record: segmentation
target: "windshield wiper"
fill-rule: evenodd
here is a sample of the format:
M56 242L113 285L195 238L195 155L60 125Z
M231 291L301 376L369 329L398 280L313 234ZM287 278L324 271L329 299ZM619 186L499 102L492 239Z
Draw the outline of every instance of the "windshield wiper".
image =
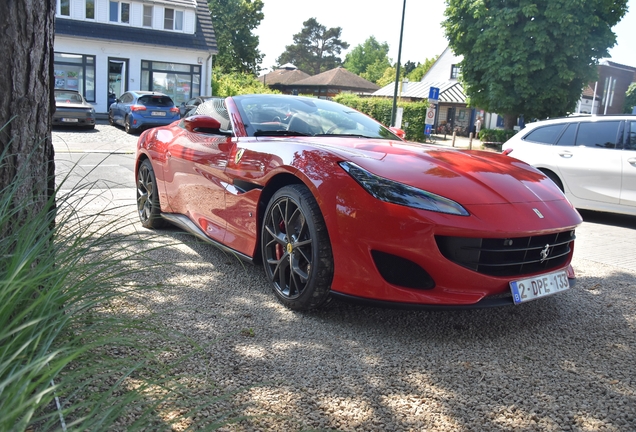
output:
M259 130L253 133L255 137L262 136L312 136L309 134L303 133L291 130L274 130L270 131L264 130Z
M330 137L328 136L335 137L351 137L366 138L370 139L377 138L382 138L380 137L372 137L360 134L342 134L337 133L333 134L317 134L314 136L325 137Z

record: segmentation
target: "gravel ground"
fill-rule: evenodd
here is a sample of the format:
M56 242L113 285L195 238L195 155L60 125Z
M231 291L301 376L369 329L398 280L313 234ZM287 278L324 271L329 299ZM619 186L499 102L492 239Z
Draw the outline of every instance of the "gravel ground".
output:
M636 431L636 350L634 297L636 282L633 272L580 259L573 261L579 275L576 289L517 307L472 311L403 311L364 307L335 301L319 312L293 312L277 303L261 269L242 262L174 228L151 232L139 228L141 236L159 235L152 244L165 244L151 255L167 264L159 271L146 274L141 282L161 286L128 304L120 313L143 313L184 341L206 347L186 361L174 374L203 396L236 394L184 420L171 422L169 413L186 411L165 406L162 417L167 430L182 430L189 425L197 428L221 413L232 411L250 417L220 429L224 431L293 430L392 431L482 431L514 430ZM135 218L134 208L129 207L131 220Z
M150 254L166 264L159 270L146 273L138 282L160 287L121 305L119 313L144 315L176 336L173 347L165 349L165 356L195 342L202 347L175 370L175 379L188 384L194 396L230 395L187 419L176 420L174 416L186 411L180 406L163 406L158 415L168 431L203 426L220 413L232 411L247 418L219 429L225 431L272 431L327 430L358 431L564 431L636 431L636 342L635 271L574 257L578 285L569 291L520 306L474 311L403 311L365 307L335 302L316 312L292 312L277 302L261 268L246 264L174 228L151 232L137 225L124 229L148 237L148 245L164 244ZM132 199L122 196L116 201L133 221L136 217Z

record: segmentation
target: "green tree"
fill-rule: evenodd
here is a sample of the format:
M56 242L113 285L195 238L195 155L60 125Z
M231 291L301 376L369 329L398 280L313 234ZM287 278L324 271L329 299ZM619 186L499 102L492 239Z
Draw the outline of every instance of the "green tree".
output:
M376 84L382 87L383 87L391 83L395 82L396 71L396 67L391 66L387 68L386 68L383 73L381 77L376 81ZM402 71L401 70L401 75L403 75Z
M443 24L450 46L455 54L464 56L460 65L466 94L471 98L471 105L504 115L505 129L512 129L516 117L523 113L526 118L544 118L562 115L572 112L584 86L595 79L596 69L593 65L601 58L608 56L608 49L616 43L616 36L611 30L627 12L627 0L513 0L502 2L483 0L446 0L447 7Z
M626 93L626 96L624 110L625 113L632 113L633 110L636 105L636 82L632 83L631 83Z
M363 44L359 44L350 52L345 57L344 67L351 72L361 76L370 81L374 82L381 77L385 69L391 66L388 56L389 46L386 42L380 43L376 40L374 36L370 36Z
M258 80L254 74L237 72L225 73L219 68L215 68L213 73L214 77L212 85L213 85L213 95L224 97L245 94L281 93L279 91L271 89Z
M262 0L208 0L208 5L210 10L219 52L215 60L215 65L226 73L235 72L247 72L256 74L264 55L258 50L259 38L251 32L259 26L264 17Z
M435 56L435 57L425 60L424 63L418 63L417 66L408 72L406 72L408 79L413 82L417 81L421 81L423 77L433 65L439 56ZM406 70L406 64L405 67Z
M286 50L281 54L277 61L279 65L287 63L291 63L301 70L313 74L317 74L334 68L342 64L342 60L338 56L342 50L348 48L349 44L340 39L342 30L341 27L337 27L328 29L324 26L318 23L315 18L311 18L303 23L303 29L298 33L293 36L294 44L286 46Z

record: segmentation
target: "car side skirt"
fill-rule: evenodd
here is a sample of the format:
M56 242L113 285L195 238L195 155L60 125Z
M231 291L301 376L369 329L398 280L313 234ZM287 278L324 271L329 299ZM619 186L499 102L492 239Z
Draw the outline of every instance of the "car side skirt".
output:
M196 237L210 244L247 262L254 263L253 258L228 247L210 238L197 226L188 218L186 216L178 214L174 214L162 213L161 215L163 219L165 219L174 225L192 234Z

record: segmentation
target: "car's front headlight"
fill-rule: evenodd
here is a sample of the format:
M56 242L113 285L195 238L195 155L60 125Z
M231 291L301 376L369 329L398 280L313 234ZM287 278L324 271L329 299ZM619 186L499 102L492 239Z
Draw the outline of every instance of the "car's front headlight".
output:
M368 192L377 199L391 203L420 209L462 216L469 216L469 213L459 204L454 201L432 193L401 183L378 176L351 162L341 162L340 166L350 175Z

